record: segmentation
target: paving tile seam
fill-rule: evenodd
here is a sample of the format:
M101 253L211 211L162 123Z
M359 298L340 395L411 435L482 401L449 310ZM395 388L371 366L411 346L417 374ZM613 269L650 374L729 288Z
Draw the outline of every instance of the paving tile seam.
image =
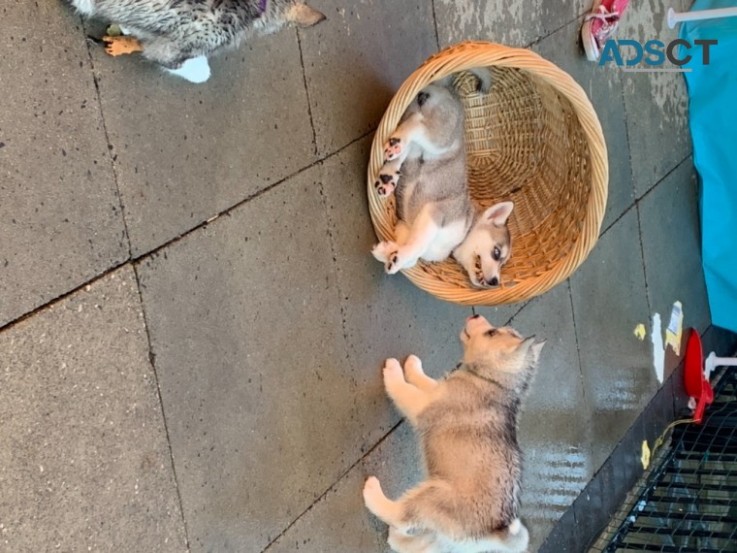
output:
M179 481L176 468L167 420L162 397L158 373L156 366L156 356L153 350L145 304L141 290L140 278L137 267L133 264L133 270L136 282L136 289L141 308L148 352L149 360L154 377L156 388L156 392L165 433L170 462L181 519L184 531L186 551L191 552L188 526L185 514Z
M406 419L402 418L383 435L380 439L349 467L322 493L303 511L299 514L274 539L268 543L261 553L265 553L282 537L304 516L308 513L332 491L358 466L370 455L399 428L400 428Z
M583 13L557 27L549 32L539 36L524 46L523 48L528 49L534 46L570 25L579 20L583 17Z
M299 29L295 29L300 59L300 64L302 71L303 83L305 91L309 120L312 133L313 153L314 155L318 156L319 154L317 143L316 130L315 128L311 102L304 61L301 33Z
M131 259L126 260L111 267L93 277L79 285L51 299L1 326L0 327L0 333L7 331L56 304L64 300L88 286L93 285L113 273L131 263Z
M685 162L692 156L689 154L680 161L671 169L645 192L640 197L636 199L600 233L599 238L600 239L610 230L625 216L634 208L639 205L639 203Z
M531 299L523 303L523 305L505 322L505 326L507 326L512 325L515 318L529 305L536 299L534 298ZM541 296L536 296L539 297Z
M440 51L439 31L438 28L436 12L435 0L431 0L431 7L433 22L434 29L436 42L436 47L437 51Z
M101 99L101 94L93 57L91 50L90 42L87 38L87 30L85 18L79 15L80 22L85 35L84 39L90 65L92 77L95 89L97 103L107 147L108 155L115 185L116 195L119 203L128 251L127 259L132 258L132 249L127 220L126 214L126 210L120 190L119 177L115 160L116 156L113 153L114 147L111 141Z
M339 264L337 260L337 249L333 232L334 224L331 214L331 210L327 204L327 199L324 184L321 180L318 189L320 198L326 218L327 233L332 265L338 277L336 287L339 297L338 297L341 316L341 328L342 334L346 348L346 355L350 356L351 344L348 336L347 307L345 297L341 282L341 276L342 272Z
M666 172L664 176L662 177L645 192L640 197L636 199L600 233L599 238L600 239L625 216L629 213L629 211L638 206L640 202L656 188L685 162L690 158L692 154L689 154L680 161L675 164L673 168Z
M627 104L624 91L625 85L623 77L620 75L619 79L620 87L620 99L622 103L624 118L625 134L624 136L627 142L628 161L630 169L630 180L629 184L632 190L633 196L633 205L637 200L634 182L635 177L633 167L632 149L630 146L630 130L629 119L627 116Z
M660 184L673 173L681 167L683 163L687 161L692 157L692 153L690 153L678 162L670 169L654 184L643 193L640 197L635 200L636 205L637 204L652 192Z
M579 373L582 383L585 379L583 369L583 365L581 357L581 350L580 346L573 299L573 296L570 276L566 281L567 283L568 293L571 309L574 336L579 367ZM581 388L582 392L582 398L585 405L586 402L586 387L584 384Z
M638 237L639 241L645 288L645 293L648 310L648 313L653 313L653 311L650 300L650 291L648 281L647 269L645 261L644 245L642 237L642 226L639 200L635 205L638 229Z

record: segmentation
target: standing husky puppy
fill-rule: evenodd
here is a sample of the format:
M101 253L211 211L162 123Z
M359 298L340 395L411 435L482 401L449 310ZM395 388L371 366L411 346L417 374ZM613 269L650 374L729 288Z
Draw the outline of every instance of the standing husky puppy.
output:
M118 24L139 41L143 56L188 79L199 83L209 77L209 68L206 62L207 57L221 49L237 46L241 41L251 35L272 33L291 23L304 27L309 27L323 20L326 16L299 0L71 0L72 5L83 15L94 16ZM194 76L187 71L190 66L198 63L207 69L206 76L198 75ZM114 43L115 37L105 37ZM107 49L111 53L114 47Z
M385 146L385 161L375 185L380 196L387 196L395 191L398 221L395 231L396 240L377 243L372 252L375 258L385 264L386 273L392 274L415 265L420 258L430 262L446 260L451 254L464 268L474 286L483 288L497 286L500 282L500 269L511 254L511 242L506 223L513 208L513 202L501 202L477 214L470 199L467 182L466 155L464 139L464 114L461 102L452 86L452 76L424 88L406 110L398 127ZM486 70L474 70L481 92L488 92L492 75Z
M383 373L387 394L413 426L421 442L428 479L395 501L389 500L383 493L377 478L369 477L362 492L367 508L390 527L389 544L398 553L437 553L524 552L530 536L518 517L522 458L516 437L517 417L521 401L527 390L544 343L535 343L534 337L524 339L511 328L495 328L480 316L469 317L460 336L464 349L464 356L456 371L440 382L425 375L418 357L410 356L402 368L396 359L387 360Z

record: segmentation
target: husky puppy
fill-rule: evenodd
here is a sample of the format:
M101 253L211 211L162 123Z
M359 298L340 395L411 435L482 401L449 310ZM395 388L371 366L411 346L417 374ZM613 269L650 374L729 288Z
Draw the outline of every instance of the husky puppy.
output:
M513 208L513 202L501 202L480 213L474 209L468 192L464 130L464 110L452 84L452 76L425 87L407 108L398 127L385 145L385 161L375 185L379 195L385 197L395 192L398 221L395 231L395 241L380 242L372 250L374 257L384 263L388 275L412 267L421 259L432 262L445 260L451 255L463 266L474 286L481 288L494 287L500 284L500 269L511 255L511 238L506 224ZM491 82L491 73L477 68L473 73L479 80L479 92L488 92Z
M420 360L414 356L408 357L403 370L397 359L388 359L383 370L385 388L390 398L415 429L423 450L427 479L394 502L385 496L376 477L368 477L363 490L365 505L375 515L390 526L389 545L399 553L441 553L524 552L529 542L529 533L518 517L522 458L516 435L518 411L537 365L544 342L536 343L534 337L524 339L509 327L495 328L484 318L478 315L468 318L460 336L465 352L456 371L439 382L424 374Z
M301 0L70 0L77 11L86 16L93 16L118 24L139 41L143 56L159 64L172 72L195 82L201 82L210 76L206 58L219 50L235 46L251 35L272 33L289 24L295 24L302 27L310 27L326 18L322 13L310 7ZM193 73L189 70L197 66L202 67L206 74Z

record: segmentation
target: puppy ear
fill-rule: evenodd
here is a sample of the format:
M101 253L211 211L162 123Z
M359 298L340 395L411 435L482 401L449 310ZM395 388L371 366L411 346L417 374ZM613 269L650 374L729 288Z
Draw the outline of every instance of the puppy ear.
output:
M539 361L540 354L542 350L546 343L547 342L543 341L534 344L531 346L529 354L531 357L533 365L537 365Z
M505 225L512 212L514 205L513 201L506 201L504 202L498 203L488 208L484 213L483 218L489 222L493 223L494 225L501 226Z
M518 347L517 351L529 359L531 364L535 365L538 363L541 351L546 342L545 341L537 342L534 335L523 340Z
M306 4L300 2L295 4L287 13L287 19L302 28L310 27L326 19L326 16L321 12L313 8Z

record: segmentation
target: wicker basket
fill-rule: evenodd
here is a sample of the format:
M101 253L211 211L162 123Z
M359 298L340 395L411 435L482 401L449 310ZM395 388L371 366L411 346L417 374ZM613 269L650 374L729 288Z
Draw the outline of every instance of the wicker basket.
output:
M403 113L421 89L434 80L459 72L456 84L461 93L466 117L465 127L470 191L475 204L484 208L498 201L511 200L516 204L509 223L513 243L512 256L502 270L502 284L499 288L483 290L473 288L461 267L452 260L436 263L421 263L403 272L413 283L441 299L467 305L495 305L523 301L545 292L571 275L583 261L596 243L606 204L608 177L607 153L600 123L584 91L568 74L529 50L512 48L485 42L464 42L446 49L430 58L406 80L391 102L374 137L368 171L368 192L370 212L376 233L381 240L392 240L396 219L394 198L381 199L373 188L383 160L383 145L396 128ZM481 66L490 67L494 84L486 96L475 92L475 81L464 70Z

